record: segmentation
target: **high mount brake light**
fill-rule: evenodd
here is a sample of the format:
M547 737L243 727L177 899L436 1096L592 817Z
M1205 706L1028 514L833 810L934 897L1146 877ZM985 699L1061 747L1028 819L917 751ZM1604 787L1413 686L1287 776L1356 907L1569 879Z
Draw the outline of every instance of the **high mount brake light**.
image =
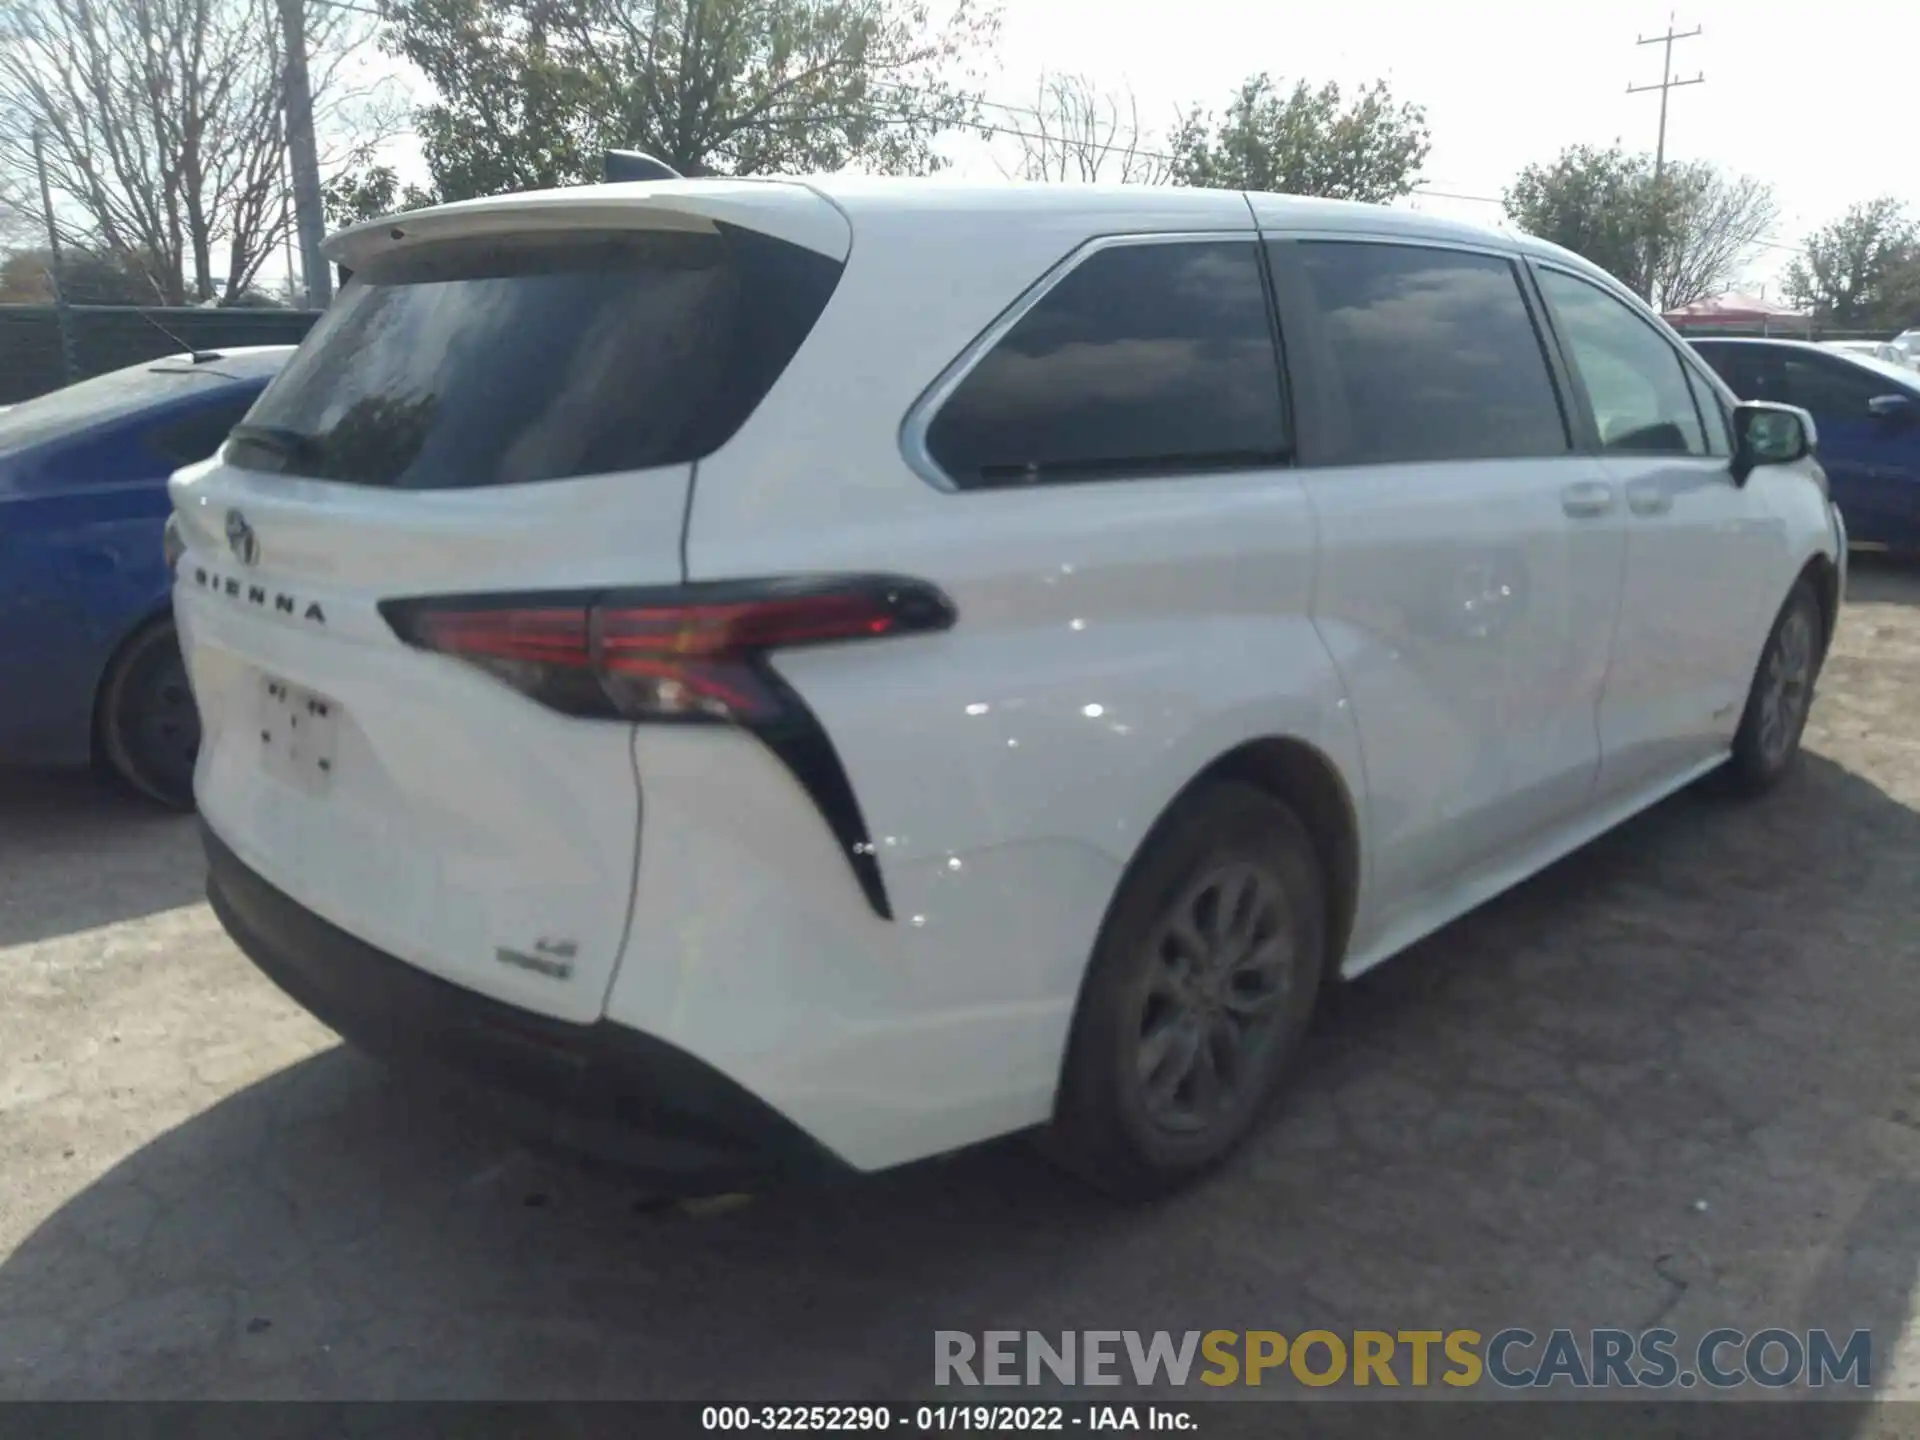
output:
M754 733L789 766L834 829L874 910L891 918L874 853L845 772L818 720L766 661L771 651L940 631L953 625L957 613L943 593L926 582L884 575L858 575L583 593L430 597L382 602L381 612L400 639L415 647L460 659L495 676L535 701L569 715L647 722L712 722L736 724Z

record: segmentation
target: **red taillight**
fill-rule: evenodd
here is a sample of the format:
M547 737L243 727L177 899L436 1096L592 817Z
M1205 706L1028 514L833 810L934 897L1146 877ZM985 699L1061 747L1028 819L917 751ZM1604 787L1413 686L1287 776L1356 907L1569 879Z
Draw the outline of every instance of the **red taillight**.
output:
M880 575L760 582L699 584L657 590L498 597L440 597L384 602L380 609L395 633L409 645L459 658L501 679L534 700L566 714L640 721L717 721L738 724L751 731L782 760L820 810L876 915L892 918L876 854L847 775L827 735L804 703L766 662L775 650L945 630L957 618L950 600L928 583Z
M417 613L412 634L402 634L410 643L466 659L583 666L589 665L587 610L576 608L506 608L471 611L423 609Z
M635 720L714 719L752 725L773 720L791 705L784 687L763 664L767 651L944 629L955 619L952 606L936 588L896 577L865 577L687 586L667 590L611 592L590 596L454 598L387 602L382 608L397 634L410 644L472 662L537 700L569 713L616 715Z

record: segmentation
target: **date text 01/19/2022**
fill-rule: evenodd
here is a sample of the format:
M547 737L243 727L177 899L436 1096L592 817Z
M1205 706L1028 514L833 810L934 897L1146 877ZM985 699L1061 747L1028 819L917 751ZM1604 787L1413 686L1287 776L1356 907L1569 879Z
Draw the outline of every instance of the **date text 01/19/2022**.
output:
M998 1433L1120 1430L1187 1431L1196 1427L1192 1416L1179 1407L1118 1405L983 1405L943 1404L900 1408L883 1405L839 1406L706 1406L700 1414L703 1431L883 1432L895 1429L912 1433Z

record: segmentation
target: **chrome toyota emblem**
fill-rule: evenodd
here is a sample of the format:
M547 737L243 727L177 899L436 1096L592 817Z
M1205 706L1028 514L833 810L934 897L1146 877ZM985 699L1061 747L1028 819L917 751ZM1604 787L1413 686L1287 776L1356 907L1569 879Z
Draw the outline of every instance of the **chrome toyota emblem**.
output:
M240 510L234 509L227 512L225 523L225 533L232 553L243 564L251 566L258 562L259 546L257 537L251 525Z

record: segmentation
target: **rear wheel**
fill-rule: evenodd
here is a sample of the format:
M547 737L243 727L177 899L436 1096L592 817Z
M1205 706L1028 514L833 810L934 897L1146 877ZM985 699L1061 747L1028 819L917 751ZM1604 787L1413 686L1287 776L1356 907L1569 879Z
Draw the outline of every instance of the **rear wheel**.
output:
M1299 1046L1316 1000L1325 963L1324 891L1317 857L1306 830L1289 808L1261 790L1237 782L1207 782L1186 795L1162 822L1131 869L1095 950L1077 1013L1048 1149L1099 1188L1128 1197L1163 1193L1209 1169L1231 1151L1251 1129Z
M1733 748L1729 772L1738 789L1755 795L1771 788L1788 772L1799 753L1801 739L1812 703L1815 683L1824 655L1824 625L1819 602L1811 584L1804 578L1797 582L1779 613L1761 657Z
M129 640L113 661L102 690L98 716L99 753L114 776L135 790L163 804L182 810L193 808L193 773L200 740L200 724L174 625L170 619L153 622Z

